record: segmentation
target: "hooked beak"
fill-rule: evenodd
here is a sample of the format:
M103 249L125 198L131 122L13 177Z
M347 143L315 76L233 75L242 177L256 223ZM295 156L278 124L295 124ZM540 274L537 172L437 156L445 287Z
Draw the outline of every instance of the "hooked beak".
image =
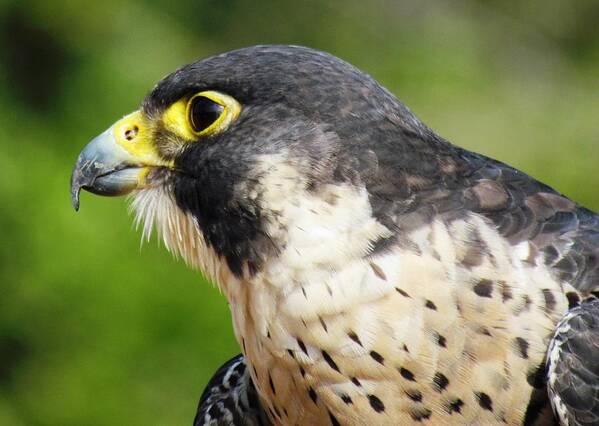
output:
M83 149L78 158L71 177L71 198L74 209L78 211L80 190L84 189L93 193L106 196L124 195L136 189L146 187L146 176L152 167L171 167L172 165L158 155L151 140L151 133L141 112L137 111L120 120L104 132L95 138Z

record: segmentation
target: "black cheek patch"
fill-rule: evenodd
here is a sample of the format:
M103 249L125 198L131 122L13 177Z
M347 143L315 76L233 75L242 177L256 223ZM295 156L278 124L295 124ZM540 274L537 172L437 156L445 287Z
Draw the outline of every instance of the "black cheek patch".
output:
M250 273L255 273L260 269L263 257L267 248L263 239L263 222L259 209L248 206L249 200L241 200L234 190L237 183L244 180L249 167L247 159L242 160L244 153L228 149L227 145L217 140L212 143L206 142L195 145L180 155L176 161L176 169L184 171L174 174L172 185L176 202L183 211L191 213L195 218L201 231L209 246L220 256L224 258L231 272L240 277L246 264Z

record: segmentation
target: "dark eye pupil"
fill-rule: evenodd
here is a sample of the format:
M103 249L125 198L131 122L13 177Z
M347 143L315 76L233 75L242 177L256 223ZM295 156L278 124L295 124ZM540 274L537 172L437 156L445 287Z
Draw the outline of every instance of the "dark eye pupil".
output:
M190 120L194 131L201 132L217 120L223 111L223 106L203 96L194 97L190 110Z

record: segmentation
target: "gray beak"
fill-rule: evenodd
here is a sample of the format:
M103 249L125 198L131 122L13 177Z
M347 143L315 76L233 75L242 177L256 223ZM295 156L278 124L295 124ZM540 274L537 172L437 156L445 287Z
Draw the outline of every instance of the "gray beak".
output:
M71 196L72 204L75 210L79 210L79 195L82 188L92 193L107 196L123 195L139 187L140 181L144 167L135 163L135 158L121 146L117 144L111 128L95 138L83 149L78 158L71 177Z

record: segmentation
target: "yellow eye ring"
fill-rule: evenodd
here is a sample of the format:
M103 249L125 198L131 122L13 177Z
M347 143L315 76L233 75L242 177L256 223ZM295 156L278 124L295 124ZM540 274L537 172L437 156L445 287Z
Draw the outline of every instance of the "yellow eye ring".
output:
M203 91L194 95L188 100L185 111L186 122L192 134L199 136L214 134L226 129L239 114L241 109L240 104L233 98L225 94L214 91Z

